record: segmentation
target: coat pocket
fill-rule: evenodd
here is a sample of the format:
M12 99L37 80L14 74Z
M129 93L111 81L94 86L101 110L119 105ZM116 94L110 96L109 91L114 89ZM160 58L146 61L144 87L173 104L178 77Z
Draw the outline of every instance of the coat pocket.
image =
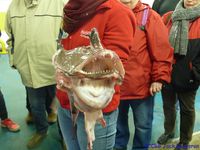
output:
M192 62L186 57L184 57L180 59L173 65L172 74L172 81L171 81L174 88L177 92L181 92L193 90L197 90L199 85L199 84L195 78L194 75L192 67Z

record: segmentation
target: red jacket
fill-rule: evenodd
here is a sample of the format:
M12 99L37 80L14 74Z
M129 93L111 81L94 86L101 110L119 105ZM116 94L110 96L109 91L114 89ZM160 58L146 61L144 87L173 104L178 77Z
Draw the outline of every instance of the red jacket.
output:
M168 38L168 33L167 29L162 21L161 17L147 5L143 4L139 1L135 8L133 10L137 20L137 25L136 32L134 38L134 46L130 53L130 57L125 67L126 73L124 81L121 87L121 99L126 100L138 99L142 99L150 95L149 89L152 82L157 81L161 81L170 82L171 69L173 56L173 50L170 45ZM140 28L143 16L144 9L148 8L149 10L147 22L145 26L145 30L141 30Z
M97 28L102 43L105 48L115 51L119 56L124 64L127 59L129 54L130 49L132 48L133 38L135 32L135 28L136 24L135 17L134 15L128 7L126 7L116 0L109 0L100 6L99 6L97 10L100 10L94 17L87 21L84 25L80 27L80 29L70 35L65 39L62 42L65 49L68 50L85 45L89 45L89 40L85 38L80 36L82 30L83 31L90 31L93 27ZM110 112L114 110L118 107L120 98L120 90L119 86L115 86L115 93L112 100L108 106L102 111L104 112ZM59 99L61 106L68 109L70 108L69 103L69 101L66 93L59 90L57 90L57 98ZM101 9L103 8L108 8L106 9Z

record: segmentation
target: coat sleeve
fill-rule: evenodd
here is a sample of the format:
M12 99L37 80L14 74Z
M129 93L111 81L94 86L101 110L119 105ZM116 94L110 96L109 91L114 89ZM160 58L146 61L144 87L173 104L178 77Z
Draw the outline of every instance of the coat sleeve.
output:
M112 15L111 14L108 20L110 20L107 22L102 42L105 47L105 48L110 49L116 52L119 56L122 61L123 65L125 63L128 58L129 54L130 49L131 50L133 43L133 38L135 31L136 23L134 14L130 11L122 10L121 11L117 10L113 12L112 13L111 11Z
M161 81L170 82L171 78L171 74L173 57L173 49L170 44L169 42L169 38L167 29L162 20L160 16L153 11L152 12L149 17L151 17L148 22L146 28L148 42L148 46L150 55L152 62L152 81Z
M171 26L172 22L171 18L173 11L172 11L165 13L162 17L162 19L165 25L165 26L169 27L167 26Z
M14 67L13 61L14 45L14 37L12 32L11 23L10 11L10 7L9 6L6 16L5 25L5 29L6 33L8 36L8 40L6 41L8 46L7 49L9 58L9 62L11 67Z
M193 63L193 72L196 79L200 84L200 47L198 47L198 52L199 50L198 54Z

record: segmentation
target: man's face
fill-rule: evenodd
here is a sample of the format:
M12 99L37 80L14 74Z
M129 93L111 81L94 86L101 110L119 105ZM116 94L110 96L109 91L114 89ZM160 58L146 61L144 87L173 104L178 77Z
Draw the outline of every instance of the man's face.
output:
M187 8L192 8L198 6L200 4L200 0L184 0L184 7Z

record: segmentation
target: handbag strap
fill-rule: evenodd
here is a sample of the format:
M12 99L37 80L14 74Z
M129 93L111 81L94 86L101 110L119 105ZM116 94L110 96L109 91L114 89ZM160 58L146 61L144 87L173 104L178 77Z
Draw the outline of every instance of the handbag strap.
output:
M145 26L147 22L149 12L149 8L147 7L146 7L143 12L142 21L140 28L140 29L144 31L145 30Z

